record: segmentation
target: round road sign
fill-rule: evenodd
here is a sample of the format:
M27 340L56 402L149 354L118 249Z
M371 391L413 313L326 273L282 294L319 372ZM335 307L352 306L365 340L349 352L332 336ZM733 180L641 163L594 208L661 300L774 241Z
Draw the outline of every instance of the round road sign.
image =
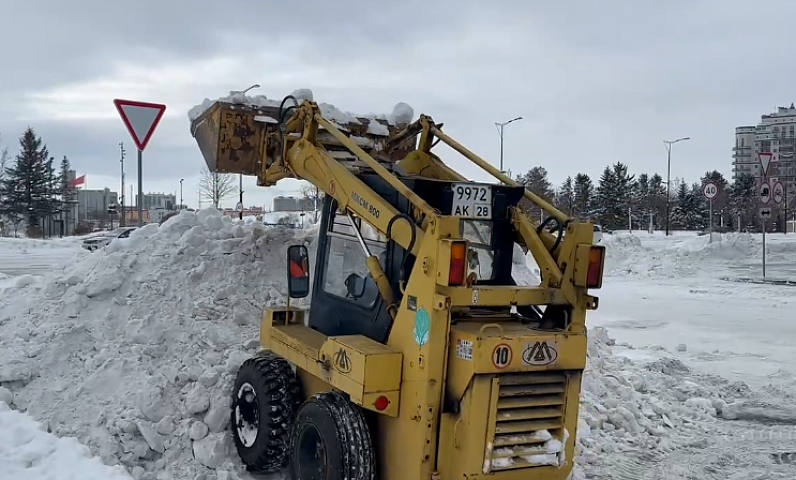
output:
M760 186L759 193L760 202L765 205L767 205L771 198L771 188L767 182L763 182Z
M712 200L714 198L718 195L718 186L713 181L707 181L703 186L703 194L708 200Z
M494 348L492 356L493 365L497 368L501 369L507 367L511 362L513 355L512 349L509 345L505 344L499 344Z
M236 205L236 211L243 211L244 209L243 204L239 202Z
M781 182L777 181L772 188L772 197L775 204L781 204L784 198L784 186Z

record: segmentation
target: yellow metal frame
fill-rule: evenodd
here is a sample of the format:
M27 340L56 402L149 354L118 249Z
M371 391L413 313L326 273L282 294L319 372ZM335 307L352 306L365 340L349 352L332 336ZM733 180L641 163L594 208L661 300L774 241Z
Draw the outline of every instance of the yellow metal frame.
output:
M551 234L542 231L518 208L511 208L511 220L518 233L518 240L528 248L542 270L541 286L448 286L451 241L462 238L460 218L440 214L332 123L323 118L316 104L308 101L299 106L285 124L283 133L269 127L258 136L262 147L257 175L259 185L272 185L284 178L306 179L337 201L340 210L360 217L417 257L399 304L389 309L395 320L386 345L359 335L329 337L304 325L303 314L291 308L266 310L261 327L261 346L295 364L307 395L332 388L347 393L353 402L379 414L376 444L383 480L424 480L431 479L564 480L571 471L577 422L580 379L586 357L586 310L597 308L598 300L586 292L589 253L593 242L593 224L575 222L531 192L525 191L525 198L558 220L566 231L559 245ZM568 432L562 457L568 460L557 466L497 470L484 460L494 455L494 440L500 433L498 408L507 389L503 383L516 381L515 376L529 375L531 385L553 372L566 378L562 393L558 433ZM429 116L423 116L394 137L397 144L419 134L418 148L396 164L410 175L467 182L430 151L435 138L439 139L505 184L517 183L441 131ZM400 212L358 178L356 170L335 159L318 139L319 128L324 130L411 202L417 217L425 215L420 227L399 220L388 233L388 225ZM462 312L473 306L504 306L561 305L572 307L565 331L534 330L504 315L492 319L468 318L452 324L452 312ZM428 333L419 343L415 329L417 318L428 316ZM549 414L550 406L540 410L524 410L527 417ZM383 276L376 261L367 263L375 279ZM381 396L389 400L387 408L379 412L375 405ZM517 425L544 425L535 419ZM517 400L533 404L536 399L521 397ZM534 357L544 347L547 357ZM382 289L383 298L393 297Z

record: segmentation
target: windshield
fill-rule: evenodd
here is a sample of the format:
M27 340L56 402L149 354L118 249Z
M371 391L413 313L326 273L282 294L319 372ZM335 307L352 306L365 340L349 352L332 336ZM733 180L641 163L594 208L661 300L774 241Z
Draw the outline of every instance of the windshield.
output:
M481 280L490 280L494 278L494 253L491 246L492 234L492 226L491 222L471 220L466 220L462 222L462 237L470 242L472 249L469 263L468 270L476 273Z
M105 234L105 236L112 237L117 237L128 230L128 228L117 228L115 229L110 231Z

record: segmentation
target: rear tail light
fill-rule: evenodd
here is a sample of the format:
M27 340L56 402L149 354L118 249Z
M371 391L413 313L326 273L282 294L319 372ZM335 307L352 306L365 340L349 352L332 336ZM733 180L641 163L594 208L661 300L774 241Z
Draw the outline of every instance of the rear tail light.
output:
M374 404L374 408L375 407L377 411L383 411L389 407L390 403L389 399L385 396L380 396L375 400Z
M589 253L589 259L586 284L587 284L587 288L600 288L601 286L603 270L605 248L602 246L591 246Z
M463 285L465 280L466 270L467 242L465 241L451 242L451 253L448 284L452 286Z

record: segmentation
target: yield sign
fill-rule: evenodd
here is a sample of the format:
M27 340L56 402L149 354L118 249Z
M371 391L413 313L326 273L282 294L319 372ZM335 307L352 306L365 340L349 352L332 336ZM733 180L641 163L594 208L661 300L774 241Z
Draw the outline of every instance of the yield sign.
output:
M114 103L125 125L139 150L143 151L146 147L152 135L163 115L166 109L166 105L127 100L115 99Z
M763 177L766 176L774 153L768 152L759 152L758 155L759 160L762 170Z

